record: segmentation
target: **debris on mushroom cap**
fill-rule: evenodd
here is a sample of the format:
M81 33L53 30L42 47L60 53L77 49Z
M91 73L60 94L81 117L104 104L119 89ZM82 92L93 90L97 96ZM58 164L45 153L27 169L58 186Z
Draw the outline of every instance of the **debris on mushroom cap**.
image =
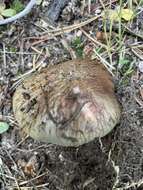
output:
M56 144L64 146L78 146L87 143L97 137L103 137L111 131L120 120L120 106L116 98L114 91L114 86L112 80L112 78L109 73L102 65L99 61L92 61L88 59L77 59L43 69L38 73L33 74L23 81L14 94L13 99L13 109L15 117L22 129L33 138L44 142Z

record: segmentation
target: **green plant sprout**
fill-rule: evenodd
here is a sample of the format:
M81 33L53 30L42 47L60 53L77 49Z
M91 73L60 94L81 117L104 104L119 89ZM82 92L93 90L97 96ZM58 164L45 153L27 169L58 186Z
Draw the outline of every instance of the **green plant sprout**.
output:
M71 45L74 50L75 50L78 57L82 57L83 53L84 46L82 41L80 37L76 37L73 41Z

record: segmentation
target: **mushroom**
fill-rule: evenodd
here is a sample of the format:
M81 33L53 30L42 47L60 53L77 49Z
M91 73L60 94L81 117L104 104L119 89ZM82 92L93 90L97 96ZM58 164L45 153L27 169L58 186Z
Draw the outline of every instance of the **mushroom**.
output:
M114 91L114 85L110 74L99 61L87 59L78 59L69 61L43 69L24 79L22 83L16 90L13 97L13 109L15 117L21 129L30 136L35 139L44 142L56 144L64 146L78 146L89 142L95 139L107 135L116 125L120 119L120 106L116 98Z

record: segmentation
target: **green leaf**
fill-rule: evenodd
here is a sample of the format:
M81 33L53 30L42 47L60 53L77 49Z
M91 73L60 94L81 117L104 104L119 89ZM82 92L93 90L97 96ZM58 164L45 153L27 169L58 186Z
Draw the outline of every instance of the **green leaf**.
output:
M17 13L23 10L24 8L24 4L20 2L22 1L18 0L14 0L11 5L10 8L15 10L16 12Z
M36 3L38 5L40 5L42 2L42 0L37 0Z
M13 9L6 9L2 11L1 15L3 15L5 17L11 17L15 15L16 13L17 12Z
M132 10L130 9L122 9L121 12L121 16L124 20L129 21L132 19L134 14Z
M3 20L4 19L2 15L0 15L0 20Z
M0 134L4 133L5 132L9 129L9 125L8 124L4 122L0 122Z
M82 57L83 53L83 49L84 47L82 41L80 37L76 37L71 44L72 48L75 50L78 57Z
M119 60L119 64L122 65L128 65L130 62L130 60L122 58Z
M0 15L2 13L5 8L6 7L4 3L0 3Z
M134 14L133 10L129 9L125 9L123 8L119 9L119 7L115 9L113 10L114 9L110 9L104 12L103 17L106 18L106 17L110 19L112 21L118 21L122 19L126 20L124 21L129 21L133 19Z

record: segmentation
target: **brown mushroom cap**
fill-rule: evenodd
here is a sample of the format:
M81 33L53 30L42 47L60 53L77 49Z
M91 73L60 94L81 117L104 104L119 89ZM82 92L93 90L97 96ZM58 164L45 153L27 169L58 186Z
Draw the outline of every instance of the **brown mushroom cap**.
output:
M107 70L97 61L92 61L88 59L77 59L43 69L39 72L32 75L25 79L15 92L13 98L13 109L15 117L18 122L20 127L28 134L35 139L45 142L66 146L78 146L93 140L96 137L103 137L111 131L119 121L120 117L120 106L114 94L114 86L112 80L112 78Z

